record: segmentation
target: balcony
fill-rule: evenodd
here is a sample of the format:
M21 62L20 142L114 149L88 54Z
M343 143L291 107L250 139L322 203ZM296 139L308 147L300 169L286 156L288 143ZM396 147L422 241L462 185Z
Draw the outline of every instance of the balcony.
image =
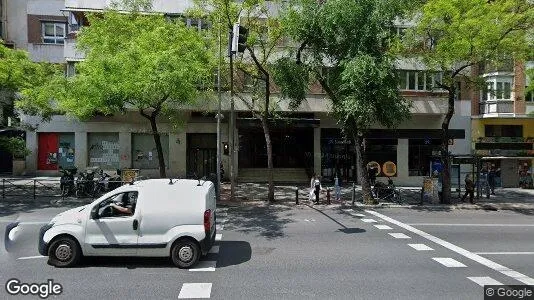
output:
M480 107L479 107L481 116L482 115L489 114L513 114L514 112L514 101L512 100L487 100L489 101L480 102Z
M64 50L64 54L65 60L70 61L78 61L82 60L86 57L83 53L76 49L76 39L71 39L67 38L66 40L65 38Z

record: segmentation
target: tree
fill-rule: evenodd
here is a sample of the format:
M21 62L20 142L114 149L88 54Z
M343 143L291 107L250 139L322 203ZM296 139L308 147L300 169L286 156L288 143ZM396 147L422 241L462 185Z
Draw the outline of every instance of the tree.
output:
M241 25L248 29L248 36L245 53L238 56L234 62L236 67L243 76L234 76L234 71L231 67L229 71L237 83L241 78L240 87L236 87L231 79L231 93L241 101L261 124L266 144L268 173L268 202L274 201L273 158L270 130L272 121L275 117L277 104L271 100L271 93L273 81L273 69L272 58L276 52L276 48L283 38L278 17L272 11L273 7L281 7L281 1L249 0L242 1L220 0L196 0L198 14L207 15L213 25L212 29L213 37L218 39L218 34L224 34L232 29L234 23L240 21ZM244 76L251 78L251 85L248 90L244 88ZM227 41L226 35L220 40Z
M172 122L176 121L176 110L184 105L193 103L203 90L211 88L213 56L210 45L195 28L187 28L182 19L172 21L168 20L162 15L154 13L142 14L135 10L127 14L121 13L115 10L107 10L101 13L89 14L88 18L91 25L82 29L78 36L78 46L86 55L85 60L77 64L77 74L70 78L56 77L46 84L53 86L53 95L48 95L43 87L37 87L27 92L25 99L21 106L30 106L34 99L41 99L42 107L57 107L60 111L84 120L98 114L110 115L133 109L149 121L157 151L160 175L166 178L166 170L157 122L164 118Z
M443 186L442 201L450 204L451 198L450 159L448 147L450 121L455 112L454 105L455 95L457 91L456 83L462 78L474 82L467 71L471 68L477 68L484 63L494 63L507 59L514 59L521 60L528 56L532 57L533 50L532 39L527 37L534 27L534 4L530 0L428 0L416 11L413 17L416 25L411 33L407 35L405 55L409 57L421 58L428 68L444 72L443 82L435 82L439 87L448 93L448 109L442 123L441 144L441 153L443 164Z
M395 70L389 46L393 44L392 29L394 18L402 12L400 1L360 0L332 0L328 1L296 0L288 11L284 18L285 27L291 36L300 45L296 51L296 60L291 68L295 72L310 72L319 82L331 100L333 112L346 137L353 139L358 163L357 169L362 186L364 203L374 203L367 174L363 143L363 138L367 129L376 124L391 127L410 117L409 103L399 95ZM283 87L281 91L298 90L297 95L301 95L307 86L302 82L293 81L280 82ZM284 58L278 65L285 69L292 65Z

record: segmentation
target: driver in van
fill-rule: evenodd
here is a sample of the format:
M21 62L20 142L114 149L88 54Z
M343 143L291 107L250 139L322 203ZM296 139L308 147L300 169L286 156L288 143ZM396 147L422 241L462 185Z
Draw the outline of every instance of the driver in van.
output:
M118 214L132 216L135 210L135 206L137 198L137 192L129 192L122 195L121 201L120 205L115 204L111 204L112 207L119 212L120 213Z

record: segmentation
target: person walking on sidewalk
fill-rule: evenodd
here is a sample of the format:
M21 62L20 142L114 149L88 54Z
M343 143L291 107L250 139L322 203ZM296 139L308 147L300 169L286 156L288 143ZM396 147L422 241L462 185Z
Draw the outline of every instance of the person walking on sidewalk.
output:
M319 202L319 195L322 190L323 190L320 180L320 176L314 176L314 178L312 181L312 188L313 188L316 200L315 203L318 204Z
M487 180L491 193L491 195L495 195L496 176L495 164L492 164L488 172Z
M465 198L466 198L468 194L470 197L470 203L473 204L474 202L474 184L470 174L467 174L465 178L465 187L466 191L461 200L463 202L465 202Z

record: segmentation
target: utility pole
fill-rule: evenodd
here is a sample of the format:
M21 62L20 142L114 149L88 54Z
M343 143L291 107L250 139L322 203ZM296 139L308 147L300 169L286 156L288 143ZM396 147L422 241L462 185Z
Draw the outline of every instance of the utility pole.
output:
M234 28L230 27L229 32L230 37L229 38L229 61L230 83L230 103L231 101L230 110L229 130L230 148L230 181L231 185L230 198L233 201L235 198L235 188L234 163L235 151L234 147L235 145L234 141L235 139L234 135L235 131L235 122L234 99L234 94L233 87L234 89L233 58L232 46L233 36L233 29Z

